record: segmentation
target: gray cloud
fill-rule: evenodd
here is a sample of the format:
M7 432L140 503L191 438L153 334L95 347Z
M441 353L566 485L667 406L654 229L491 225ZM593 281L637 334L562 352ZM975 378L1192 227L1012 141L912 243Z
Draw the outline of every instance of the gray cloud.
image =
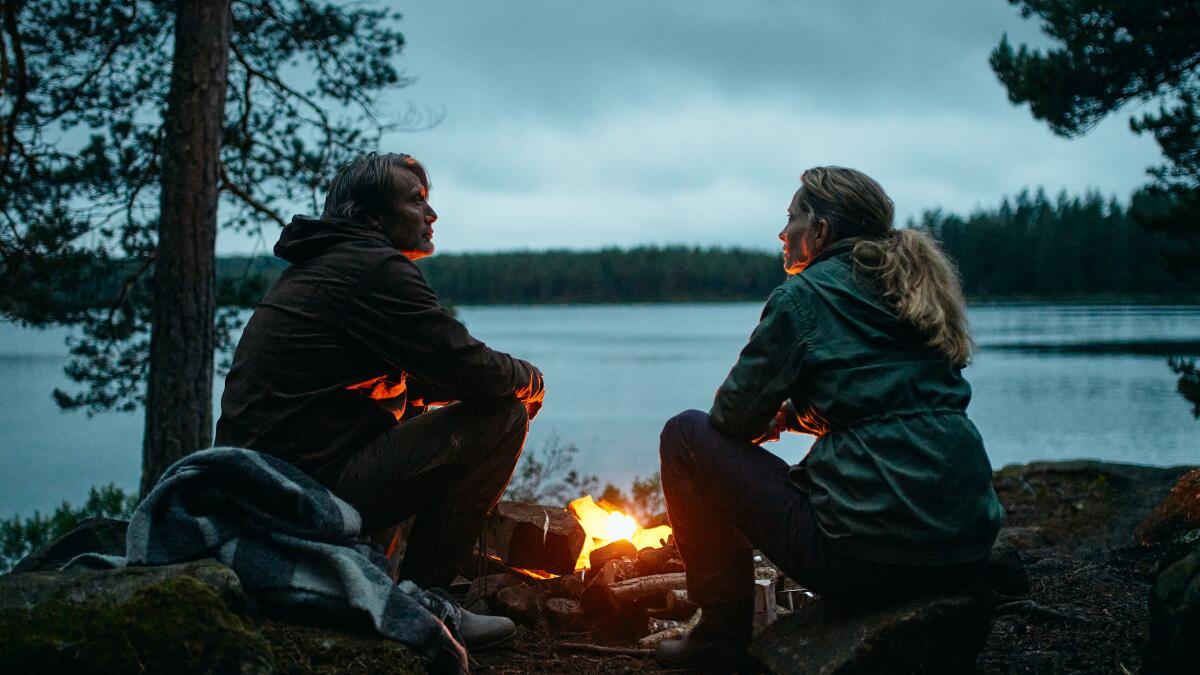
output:
M1002 0L820 3L773 0L739 3L707 1L599 2L422 0L402 4L408 46L400 62L418 82L385 98L384 109L410 102L445 109L445 121L432 131L389 136L386 149L410 152L428 164L434 182L433 201L441 216L436 237L441 251L681 243L770 247L801 170L820 163L854 166L874 175L892 194L902 219L937 206L960 212L992 203L1027 186L1128 195L1158 156L1152 141L1131 135L1123 119L1110 119L1083 140L1058 140L1023 109L1013 108L987 65L987 55L1005 31L1016 40L1042 42L1035 28ZM222 250L240 250L246 243L225 237Z

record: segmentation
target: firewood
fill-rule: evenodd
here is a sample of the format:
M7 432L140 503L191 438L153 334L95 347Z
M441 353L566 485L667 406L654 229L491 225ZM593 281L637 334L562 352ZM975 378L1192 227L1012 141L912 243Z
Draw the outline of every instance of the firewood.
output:
M679 627L686 622L679 620L658 618L652 617L648 619L648 629L651 634L660 632L669 629Z
M685 589L669 590L666 595L666 604L667 608L675 611L676 613L691 616L699 606L690 600Z
M618 611L629 609L634 605L652 599L661 602L668 590L686 588L686 577L684 573L671 573L632 578L606 586L604 596L612 610Z
M501 558L508 566L534 570L542 570L556 574L568 574L573 573L585 539L585 532L573 515L564 508L511 502L500 502L489 519L485 534L489 549Z
M665 640L681 638L689 633L700 621L702 614L702 610L697 610L690 620L685 623L678 623L674 626L647 636L639 640L639 644L648 647L654 647Z
M637 553L636 563L638 574L643 576L669 572L675 572L682 571L682 561L678 562L678 569L666 569L672 560L676 560L680 557L674 546L655 548L645 548Z
M755 583L755 599L753 621L753 629L755 633L759 632L775 621L777 617L775 582L771 580L757 579Z

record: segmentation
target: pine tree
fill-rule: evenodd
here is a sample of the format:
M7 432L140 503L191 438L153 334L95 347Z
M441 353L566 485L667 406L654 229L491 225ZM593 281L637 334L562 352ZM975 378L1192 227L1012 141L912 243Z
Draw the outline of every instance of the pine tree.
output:
M80 388L54 392L60 407L90 412L148 408L143 489L175 457L208 445L211 427L211 349L224 345L236 321L236 305L254 301L262 283L226 284L216 290L214 311L211 223L244 232L283 222L283 215L301 202L315 210L318 194L339 164L377 145L385 130L420 127L429 117L411 107L382 119L374 114L374 100L381 91L410 83L393 63L404 42L393 11L319 0L240 0L205 2L153 0L4 0L0 12L0 315L24 325L77 325L66 373Z

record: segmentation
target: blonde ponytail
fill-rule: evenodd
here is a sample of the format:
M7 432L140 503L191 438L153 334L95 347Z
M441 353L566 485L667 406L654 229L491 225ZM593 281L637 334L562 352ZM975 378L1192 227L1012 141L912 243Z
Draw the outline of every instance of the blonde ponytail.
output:
M955 366L964 367L970 360L974 347L967 323L965 302L957 269L930 235L919 229L892 229L883 238L859 240L854 246L853 255L857 268L867 272L874 280L883 300L895 309L900 319L911 324L927 339L926 345L939 351Z

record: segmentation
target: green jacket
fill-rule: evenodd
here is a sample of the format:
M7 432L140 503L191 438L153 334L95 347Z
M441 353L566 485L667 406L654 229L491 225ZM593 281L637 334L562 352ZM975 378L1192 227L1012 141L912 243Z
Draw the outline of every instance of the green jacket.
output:
M819 436L806 458L789 472L793 481L809 494L818 522L837 550L851 557L913 565L951 565L987 558L1004 516L992 486L992 470L979 433L965 412L972 393L969 385L947 359L928 347L914 328L900 320L854 272L850 241L838 241L823 252L802 273L792 276L772 292L755 331L716 396L710 415L712 425L730 437L751 441L759 439L786 400L789 429Z

